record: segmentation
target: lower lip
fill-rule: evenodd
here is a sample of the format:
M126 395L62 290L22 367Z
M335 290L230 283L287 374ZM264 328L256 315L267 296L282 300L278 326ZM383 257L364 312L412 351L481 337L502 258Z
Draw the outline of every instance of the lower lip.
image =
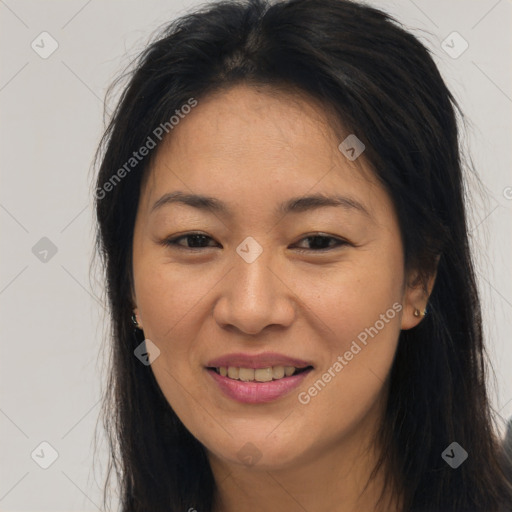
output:
M252 404L263 403L267 403L279 399L301 384L304 379L312 370L312 367L310 369L293 376L267 382L246 382L232 379L222 376L215 371L207 369L208 372L224 394L230 398L239 402Z

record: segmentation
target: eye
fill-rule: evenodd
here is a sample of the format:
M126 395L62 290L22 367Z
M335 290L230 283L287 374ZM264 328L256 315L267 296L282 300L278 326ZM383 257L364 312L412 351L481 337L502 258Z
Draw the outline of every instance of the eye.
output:
M215 241L207 235L200 233L188 233L178 236L165 239L160 243L165 246L170 246L193 251L198 250L214 246L208 244L209 241ZM302 238L299 242L308 241L310 248L300 248L298 252L308 252L312 251L317 252L324 252L345 245L349 245L347 241L327 235L317 234ZM179 242L183 240L189 242L185 245Z
M337 247L348 245L347 241L334 237L326 235L316 234L304 238L300 241L308 241L312 248L300 249L299 248L299 252L310 251L319 252L331 250ZM332 241L335 245L330 245Z
M166 246L172 246L184 249L195 250L204 248L208 248L207 242L214 239L210 237L201 233L189 233L173 238L169 238L162 241L162 244ZM184 239L190 243L187 245L183 245L178 242Z

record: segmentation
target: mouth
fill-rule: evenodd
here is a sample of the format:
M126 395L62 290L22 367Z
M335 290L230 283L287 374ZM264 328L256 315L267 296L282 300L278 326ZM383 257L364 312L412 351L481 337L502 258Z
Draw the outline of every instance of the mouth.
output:
M274 366L262 368L226 367L207 367L206 369L217 389L225 396L230 399L243 404L263 404L275 401L285 397L302 384L312 370L313 366L300 367L284 366Z
M222 377L237 381L262 383L286 379L309 371L313 369L311 365L303 367L285 366L280 365L278 366L270 366L263 368L250 368L231 366L207 367L208 371L214 372Z
M207 362L204 368L214 388L222 393L225 397L243 404L262 404L272 402L288 396L291 392L302 384L314 368L311 362L275 352L264 352L259 354L241 353L233 353L224 355Z

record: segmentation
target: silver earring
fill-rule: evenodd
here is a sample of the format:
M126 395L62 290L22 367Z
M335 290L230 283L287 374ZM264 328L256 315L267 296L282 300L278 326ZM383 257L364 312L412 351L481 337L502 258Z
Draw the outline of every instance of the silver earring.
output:
M137 320L136 315L135 313L132 313L131 318L132 322L138 330L140 328Z

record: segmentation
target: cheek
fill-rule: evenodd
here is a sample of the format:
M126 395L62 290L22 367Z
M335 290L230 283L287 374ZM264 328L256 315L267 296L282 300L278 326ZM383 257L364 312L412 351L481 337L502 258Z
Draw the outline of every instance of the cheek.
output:
M151 369L159 386L168 402L184 423L188 426L198 423L213 431L218 428L201 407L194 407L197 401L201 402L201 393L200 384L197 378L197 363L200 347L198 334L201 324L199 317L203 314L201 300L213 285L208 285L209 280L198 277L197 272L158 261L154 263L140 260L140 266L135 269L135 284L137 301L144 326L144 335L156 344L160 350L160 354L151 365Z
M186 321L187 316L194 314L194 310L198 307L210 288L208 279L204 279L189 269L160 262L150 263L142 262L135 273L135 285L137 301L147 337L153 336L155 341L166 342L173 339L173 331L182 329L191 323Z
M385 382L390 370L397 347L401 323L402 297L401 293L403 273L401 253L390 249L360 254L359 258L313 287L304 287L303 294L305 302L309 302L322 335L316 342L325 356L314 385L300 390L305 393L301 403L308 402L325 418L330 417L335 418L333 429L337 422L351 422L368 410L384 390ZM338 408L331 409L334 403Z
M308 429L302 429L301 441L304 445L335 442L342 436L350 436L359 430L366 428L371 429L374 422L378 422L386 400L386 383L393 361L400 331L400 303L392 301L392 295L381 290L377 295L348 293L344 296L338 295L337 316L333 313L330 325L329 335L322 339L317 339L318 353L323 353L322 364L315 372L315 377L297 391L298 412L304 425L309 425Z
M392 345L399 332L402 291L403 270L400 255L391 250L376 250L359 254L351 260L330 270L319 270L318 273L309 272L295 281L294 288L304 305L303 311L309 315L325 342L329 340L331 356L348 349L352 341L362 334L359 338L364 339L364 333L377 323L380 339L389 339Z
M205 335L200 332L207 324L209 312L208 296L222 275L212 269L199 271L197 266L174 265L156 258L153 262L149 258L145 261L141 259L135 269L135 285L137 300L146 338L155 343L160 350L160 355L151 365L154 374L169 403L184 417L188 417L188 412L190 396L202 396L197 389L200 384L197 378L198 363L204 350Z

